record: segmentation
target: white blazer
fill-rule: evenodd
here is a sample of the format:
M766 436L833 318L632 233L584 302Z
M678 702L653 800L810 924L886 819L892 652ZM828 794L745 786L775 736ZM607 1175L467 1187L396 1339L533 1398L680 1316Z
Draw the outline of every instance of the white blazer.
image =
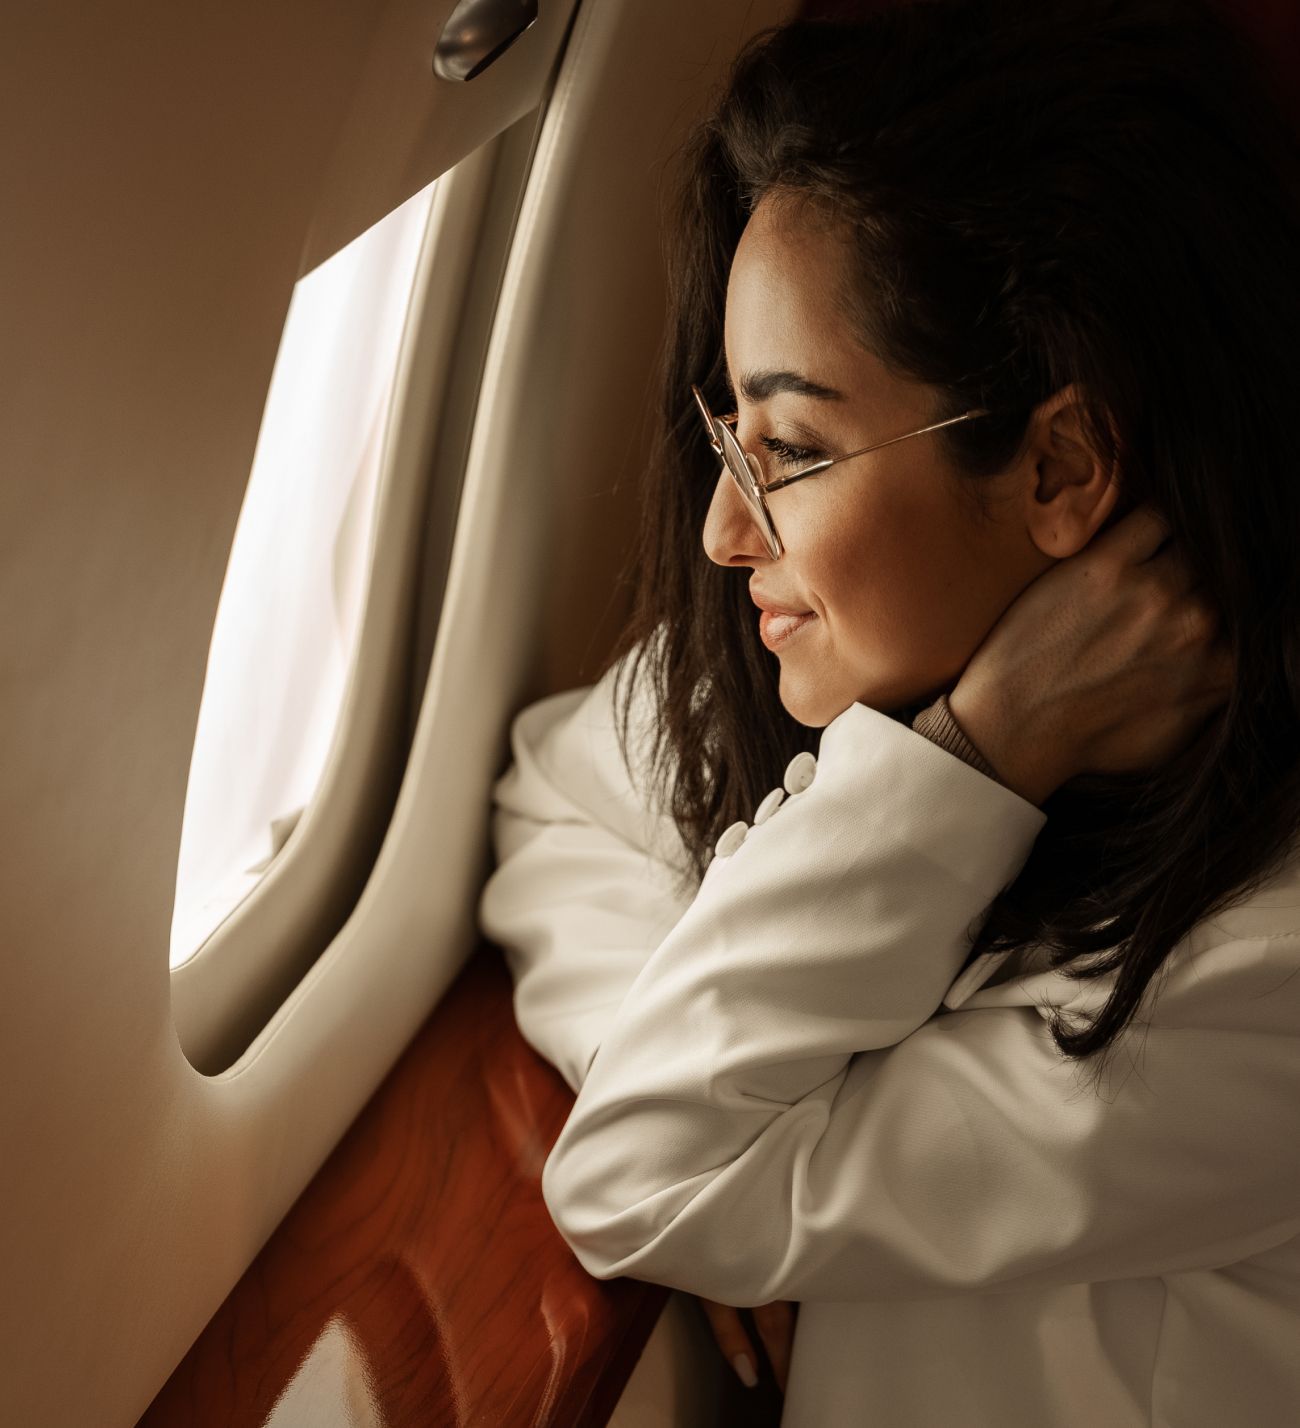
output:
M800 1301L782 1428L1293 1428L1300 1411L1300 859L1240 905L1196 926L1157 975L1097 1097L1055 1047L1045 1022L1048 1007L1099 1006L1114 978L1075 984L1035 958L983 959L956 976L990 900L1019 873L1047 814L891 717L857 702L823 729L817 755L793 762L812 780L710 864L693 897L673 882L685 853L674 826L631 782L614 737L611 670L597 685L543 698L512 721L513 764L494 786L493 835L498 863L480 899L480 928L506 952L521 1032L579 1094L541 1176L548 1212L582 1264L598 1279L629 1275L737 1306ZM638 720L653 719L652 703L638 692Z

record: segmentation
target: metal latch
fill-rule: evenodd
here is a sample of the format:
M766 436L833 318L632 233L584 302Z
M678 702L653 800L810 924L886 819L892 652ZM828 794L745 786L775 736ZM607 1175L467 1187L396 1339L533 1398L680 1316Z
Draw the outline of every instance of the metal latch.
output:
M537 20L538 12L537 0L460 0L447 20L434 51L433 72L446 80L464 81L471 79L483 71Z

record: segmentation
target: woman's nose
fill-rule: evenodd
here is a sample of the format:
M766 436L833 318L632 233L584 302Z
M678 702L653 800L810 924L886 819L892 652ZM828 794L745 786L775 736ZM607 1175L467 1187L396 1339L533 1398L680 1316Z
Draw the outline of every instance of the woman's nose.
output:
M703 529L703 544L708 557L715 563L723 566L736 565L753 565L771 558L765 542L729 472L723 469L719 474Z

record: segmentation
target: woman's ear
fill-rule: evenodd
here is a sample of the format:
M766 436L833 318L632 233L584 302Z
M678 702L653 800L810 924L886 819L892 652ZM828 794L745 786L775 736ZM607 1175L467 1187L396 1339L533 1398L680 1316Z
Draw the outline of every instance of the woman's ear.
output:
M1027 531L1037 548L1054 559L1065 559L1084 548L1112 515L1120 496L1117 463L1109 463L1095 448L1085 423L1083 406L1077 386L1071 382L1040 404L1031 417L1026 448L1021 458L1022 490Z

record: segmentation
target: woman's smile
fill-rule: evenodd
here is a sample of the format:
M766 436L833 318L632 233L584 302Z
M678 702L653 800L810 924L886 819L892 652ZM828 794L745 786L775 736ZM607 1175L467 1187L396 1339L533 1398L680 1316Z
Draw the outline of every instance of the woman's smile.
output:
M816 620L817 616L811 611L796 615L780 613L765 610L760 613L759 624L760 637L768 649L775 650L781 647L799 631Z

